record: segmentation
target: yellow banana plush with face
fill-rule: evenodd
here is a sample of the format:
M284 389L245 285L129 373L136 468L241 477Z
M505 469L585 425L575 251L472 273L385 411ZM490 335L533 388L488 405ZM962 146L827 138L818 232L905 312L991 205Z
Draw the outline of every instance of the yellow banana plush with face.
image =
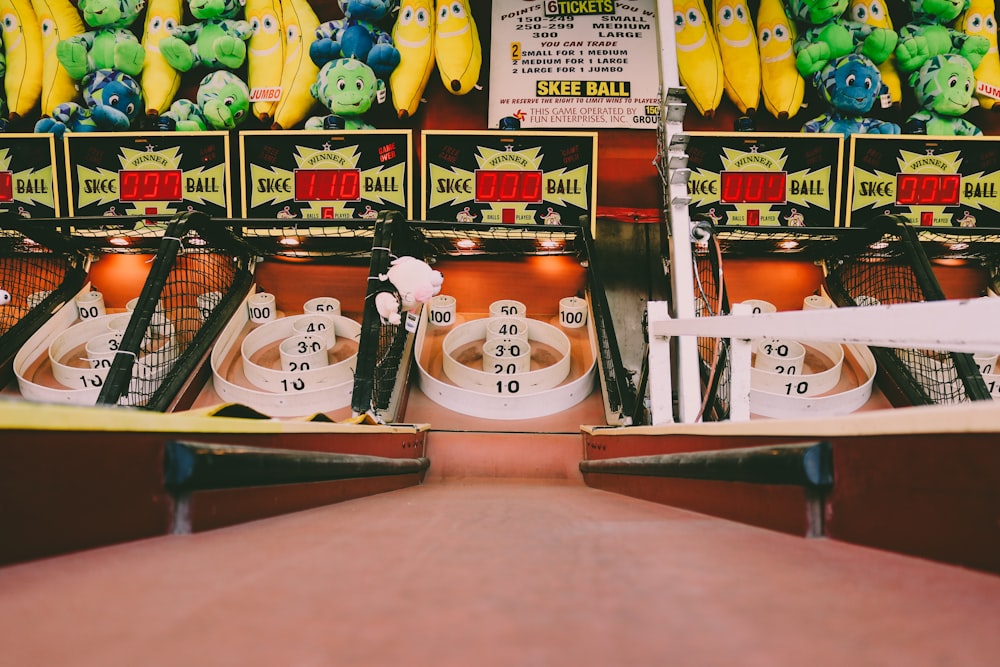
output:
M140 81L147 116L156 116L169 109L179 89L181 81L181 73L168 64L161 52L159 45L161 40L171 35L173 30L181 23L184 9L183 0L150 0L147 9L142 44L145 50L145 58Z
M954 27L969 35L978 35L986 38L989 42L989 50L983 57L975 71L977 86L977 99L983 108L989 110L996 108L998 103L996 96L1000 94L1000 55L998 55L998 42L994 0L972 0L970 6L956 22Z
M721 101L724 89L722 63L718 44L707 13L703 0L673 0L674 22L678 72L681 83L685 86L688 98L702 116L712 118Z
M478 84L482 61L482 50L477 28L472 15L468 0L438 0L436 14L434 36L434 52L438 71L446 89L454 95L465 95Z
M43 53L41 96L41 113L45 116L50 116L59 104L74 101L79 92L77 84L61 65L55 54L56 46L62 39L81 34L85 31L83 20L73 4L66 0L31 0L41 30Z
M245 10L245 18L251 25L253 33L247 44L247 60L248 82L252 100L261 95L266 99L253 101L252 110L255 117L265 122L273 118L278 102L268 98L271 91L280 90L283 67L285 59L285 38L281 16L281 6L279 0L247 0Z
M894 29L886 4L884 0L852 0L849 7L847 18L877 28ZM882 83L887 86L890 101L893 106L900 106L902 99L902 82L896 67L896 60L894 55L890 55L890 57L877 66L880 71Z
M433 35L435 23L435 12L431 0L402 0L396 20L391 33L393 44L400 53L400 62L390 75L389 82L394 107L400 118L406 118L415 114L435 64Z
M281 97L274 111L272 127L276 129L290 129L304 122L316 102L309 88L316 82L319 69L313 62L309 54L309 46L314 40L320 23L314 11L306 0L281 0L280 4L285 36L285 57L281 79Z
M10 119L15 119L29 115L35 108L41 98L43 63L44 55L41 28L34 10L29 0L0 0L0 20L2 20L2 39L6 61L6 72L4 83Z
M782 0L761 0L756 23L761 66L761 91L765 108L776 118L783 120L794 117L802 106L805 90L805 81L798 71L793 47L796 37L795 24L788 16Z
M720 0L715 3L714 25L723 67L723 80L726 94L737 107L741 113L748 114L755 112L759 105L761 92L761 67L756 35L751 20L746 0Z

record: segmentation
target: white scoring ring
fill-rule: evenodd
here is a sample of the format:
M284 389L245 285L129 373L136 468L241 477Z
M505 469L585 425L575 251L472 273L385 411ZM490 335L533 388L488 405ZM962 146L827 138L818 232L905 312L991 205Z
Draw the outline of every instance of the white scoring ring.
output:
M819 373L802 375L798 378L808 378L809 386L807 391L802 394L797 393L798 385L795 376L764 372L751 368L750 408L753 413L765 417L782 419L806 416L840 416L856 412L870 399L877 369L877 365L871 351L865 346L815 342L809 341L808 345L825 354L836 362L831 368ZM827 393L836 386L839 381L846 353L850 353L864 375L864 380L857 387L843 392ZM789 394L785 386L790 384L795 393ZM826 384L826 392L817 391ZM834 348L839 348L839 357Z
M560 355L559 360L550 366L522 373L500 375L475 369L460 362L453 356L456 351L467 344L486 340L488 318L480 318L457 326L446 335L442 343L442 369L445 375L460 388L495 396L497 392L497 378L502 378L506 382L513 380L518 383L517 393L522 396L555 388L568 377L571 365L571 343L566 334L552 325L533 319L525 319L528 329L528 339L550 346Z
M262 325L248 334L242 341L241 350L244 375L254 387L274 394L300 394L305 391L316 390L353 380L357 357L356 353L334 364L299 372L284 371L261 366L251 361L253 355L268 345L278 342L297 334L293 326L296 321L311 318L313 313L280 318ZM336 337L359 341L361 334L361 325L351 319L341 316L332 317Z

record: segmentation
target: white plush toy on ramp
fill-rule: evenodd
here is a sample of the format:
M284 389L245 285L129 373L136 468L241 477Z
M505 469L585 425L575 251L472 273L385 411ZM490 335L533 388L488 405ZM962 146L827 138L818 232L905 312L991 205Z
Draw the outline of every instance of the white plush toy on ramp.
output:
M400 308L408 310L419 304L425 303L440 292L444 276L438 271L434 270L425 262L410 256L404 256L393 260L387 273L380 276L381 280L391 283L399 297L391 291L382 291L375 295L375 303L383 324L401 324Z

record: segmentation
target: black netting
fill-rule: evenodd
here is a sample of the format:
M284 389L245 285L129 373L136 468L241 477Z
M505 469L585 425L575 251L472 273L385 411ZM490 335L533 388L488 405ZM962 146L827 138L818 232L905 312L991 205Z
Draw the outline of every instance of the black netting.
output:
M890 216L882 216L867 227L875 234L863 243L841 244L839 252L825 259L826 287L832 300L840 307L898 304L943 299L944 295L916 232L904 222ZM872 348L880 367L887 379L894 383L889 395L901 393L907 402L914 404L949 403L988 399L989 394L971 355L930 350L883 348Z
M251 255L247 246L229 228L200 214L186 214L164 226L143 227L140 237L143 245L155 237L158 247L151 269L122 337L120 346L102 387L98 402L106 404L118 403L158 410L167 409L180 389L208 351L218 332L240 304L250 285ZM140 244L132 242L129 249Z
M55 308L69 300L81 289L85 279L86 257L72 249L69 240L49 230L38 227L37 239L29 237L30 228L21 224L17 230L0 224L0 322L0 365L6 367L23 343L51 314Z
M722 253L717 236L709 225L699 224L694 245L694 261L695 313L699 317L726 315L730 312L724 279ZM700 417L705 421L717 421L727 419L729 415L730 397L730 377L729 340L724 338L698 337L699 364L703 387L703 397Z

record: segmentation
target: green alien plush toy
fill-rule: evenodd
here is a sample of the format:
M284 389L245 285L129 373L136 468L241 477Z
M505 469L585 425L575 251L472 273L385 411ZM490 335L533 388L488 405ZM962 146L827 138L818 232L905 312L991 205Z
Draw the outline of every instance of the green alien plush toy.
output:
M101 69L117 70L131 76L137 76L142 70L145 58L145 50L134 33L129 28L144 8L146 0L79 0L79 9L86 25L94 29L62 40L56 46L56 56L67 72L75 80L80 81L88 74Z
M311 88L312 95L332 112L326 116L315 116L305 121L305 129L373 129L372 125L363 120L362 116L370 110L373 104L385 98L385 82L377 77L372 68L359 60L348 58L341 58L327 62L321 69L316 82Z
M158 45L168 65L181 72L186 72L194 67L201 66L212 70L225 69L234 70L242 66L246 58L246 41L254 34L250 22L234 18L243 10L246 0L196 0L188 3L190 12L199 22L174 28L172 36L163 38Z
M159 117L159 128L164 131L185 131L230 130L237 128L246 118L250 108L250 96L248 87L238 76L226 70L216 70L208 74L201 80L196 97L197 103L184 99L176 100L167 111Z

